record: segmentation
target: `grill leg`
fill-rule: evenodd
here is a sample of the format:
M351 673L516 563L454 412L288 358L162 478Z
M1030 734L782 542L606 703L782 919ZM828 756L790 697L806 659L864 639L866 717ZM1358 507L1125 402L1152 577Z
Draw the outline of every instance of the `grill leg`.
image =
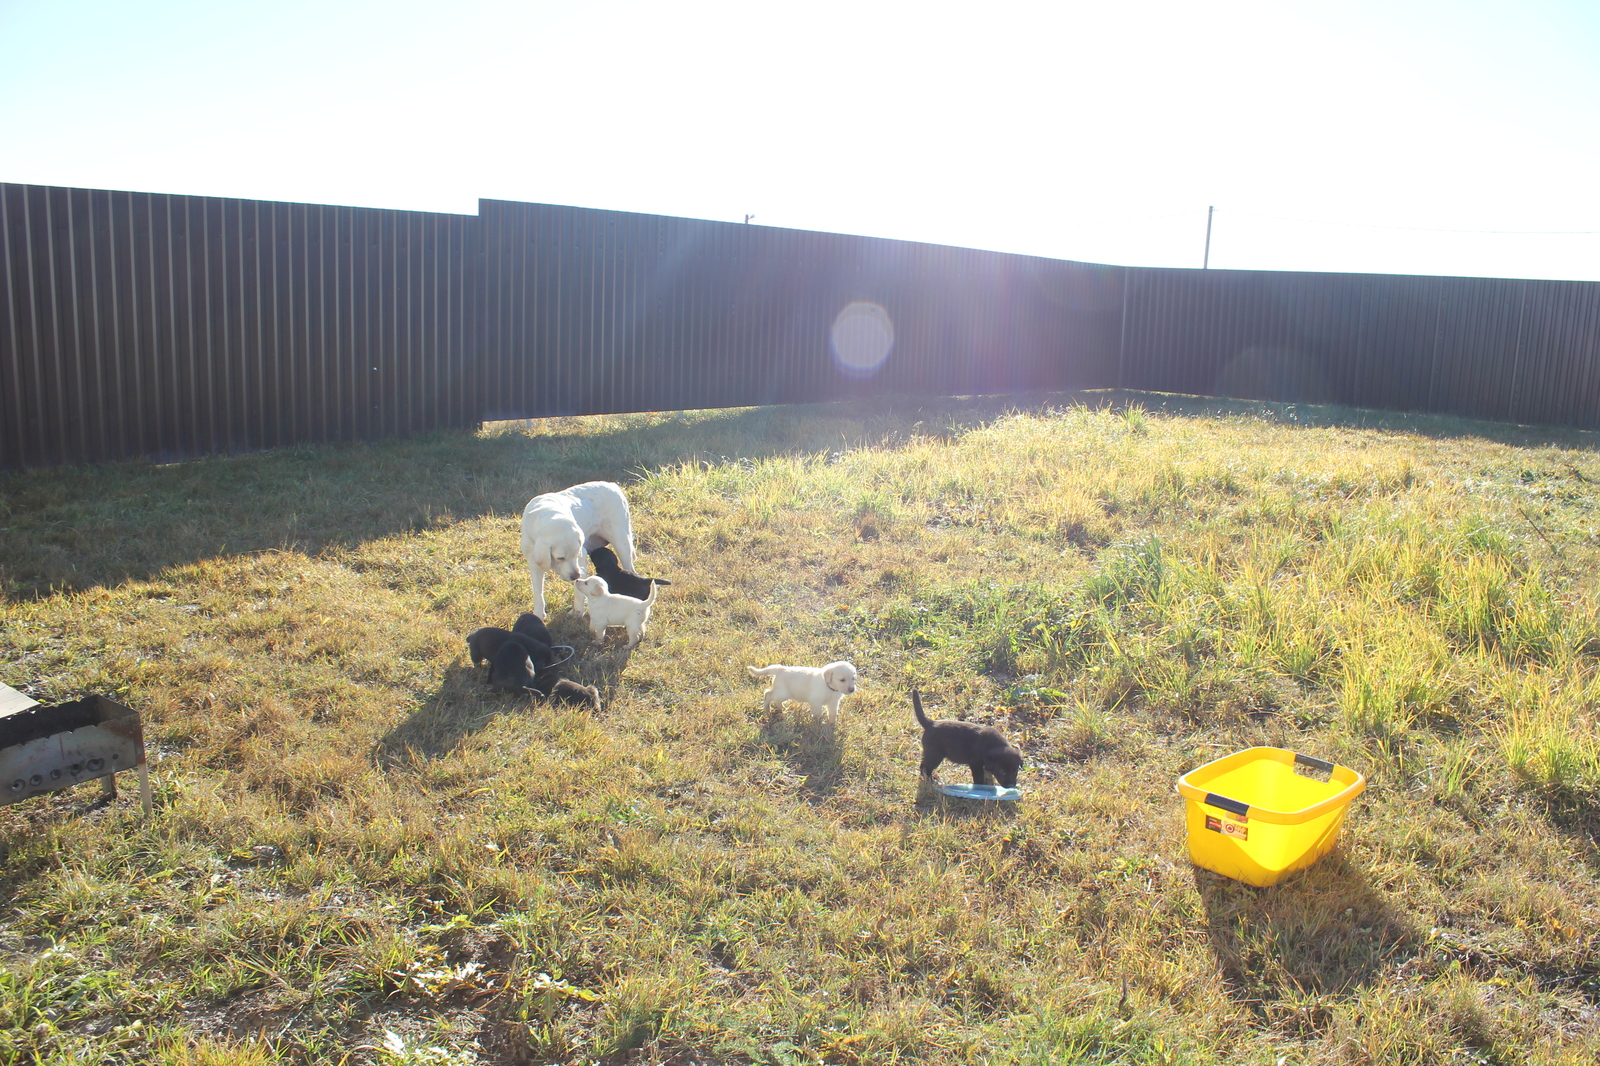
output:
M111 773L104 776L101 780L104 786L103 799L108 800L113 800L118 796L115 779L115 774Z
M140 781L140 790L143 808L146 818L150 817L152 810L152 797L147 765L144 761L137 764Z

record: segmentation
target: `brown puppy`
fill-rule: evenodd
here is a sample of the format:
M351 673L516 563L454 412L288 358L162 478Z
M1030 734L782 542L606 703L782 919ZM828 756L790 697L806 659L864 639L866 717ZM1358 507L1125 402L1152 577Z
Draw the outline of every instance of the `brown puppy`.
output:
M540 672L533 681L532 690L546 698L566 703L589 707L596 712L601 710L598 689L594 686L585 686L571 680L559 677L554 669Z
M1001 786L1014 788L1023 760L1021 752L1009 743L1001 732L993 727L956 720L930 721L923 712L918 691L913 688L912 695L915 717L923 729L921 774L931 782L933 771L945 760L966 765L971 769L974 786L987 784L986 773L992 773Z
M659 578L647 578L621 567L616 555L609 547L603 546L588 552L594 573L603 578L610 592L642 600L648 599L651 595L652 585L670 585L671 581Z

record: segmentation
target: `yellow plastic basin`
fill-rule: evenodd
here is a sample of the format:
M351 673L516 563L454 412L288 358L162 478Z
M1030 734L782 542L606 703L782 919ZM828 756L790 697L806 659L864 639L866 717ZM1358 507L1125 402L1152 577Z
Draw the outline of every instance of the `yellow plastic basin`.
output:
M1191 861L1203 868L1260 887L1274 885L1289 873L1312 865L1334 846L1350 802L1365 789L1364 776L1348 768L1283 749L1256 746L1193 769L1179 779L1175 789L1185 798L1187 833ZM1326 781L1296 772L1296 766L1329 776Z

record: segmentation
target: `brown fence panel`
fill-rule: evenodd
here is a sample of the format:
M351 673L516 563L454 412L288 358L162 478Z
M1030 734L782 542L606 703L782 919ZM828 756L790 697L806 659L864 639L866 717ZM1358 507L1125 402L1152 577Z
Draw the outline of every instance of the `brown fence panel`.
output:
M0 467L11 468L144 457L160 460L318 441L376 437L477 423L480 412L467 382L474 324L476 217L0 183Z
M1354 402L1362 387L1364 278L1357 275L1305 274L1230 271L1130 269L1122 385L1132 389L1309 402Z
M1121 269L911 243L685 219L487 200L479 202L484 269L484 417L491 418L808 402L889 391L944 394L1114 386L1124 277ZM833 340L835 322L852 307L868 340L875 329L892 342L880 365L854 367L838 357Z
M1600 388L1600 285L1582 282L1235 271L1131 269L1121 384L1127 388L1284 401L1332 402L1369 407L1436 412L1476 418L1594 427L1600 424L1596 401Z
M1600 285L1581 282L1531 282L1528 288L1507 411L1503 417L1516 421L1595 427L1600 424Z
M1506 419L1509 414L1510 384L1517 351L1525 293L1531 282L1496 279L1443 278L1436 351L1434 361L1427 410L1487 419Z

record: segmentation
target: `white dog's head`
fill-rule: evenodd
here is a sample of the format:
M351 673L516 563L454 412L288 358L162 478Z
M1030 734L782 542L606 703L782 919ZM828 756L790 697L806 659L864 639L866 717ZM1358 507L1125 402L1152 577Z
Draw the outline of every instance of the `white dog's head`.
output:
M564 580L573 581L582 576L581 566L583 535L576 522L567 516L547 515L537 531L534 542L536 564Z
M823 669L823 677L825 685L833 691L845 694L850 694L854 692L856 684L856 671L851 663L844 661L837 661L827 665Z
M606 581L597 575L574 579L574 588L586 596L596 597L608 595L609 591Z

